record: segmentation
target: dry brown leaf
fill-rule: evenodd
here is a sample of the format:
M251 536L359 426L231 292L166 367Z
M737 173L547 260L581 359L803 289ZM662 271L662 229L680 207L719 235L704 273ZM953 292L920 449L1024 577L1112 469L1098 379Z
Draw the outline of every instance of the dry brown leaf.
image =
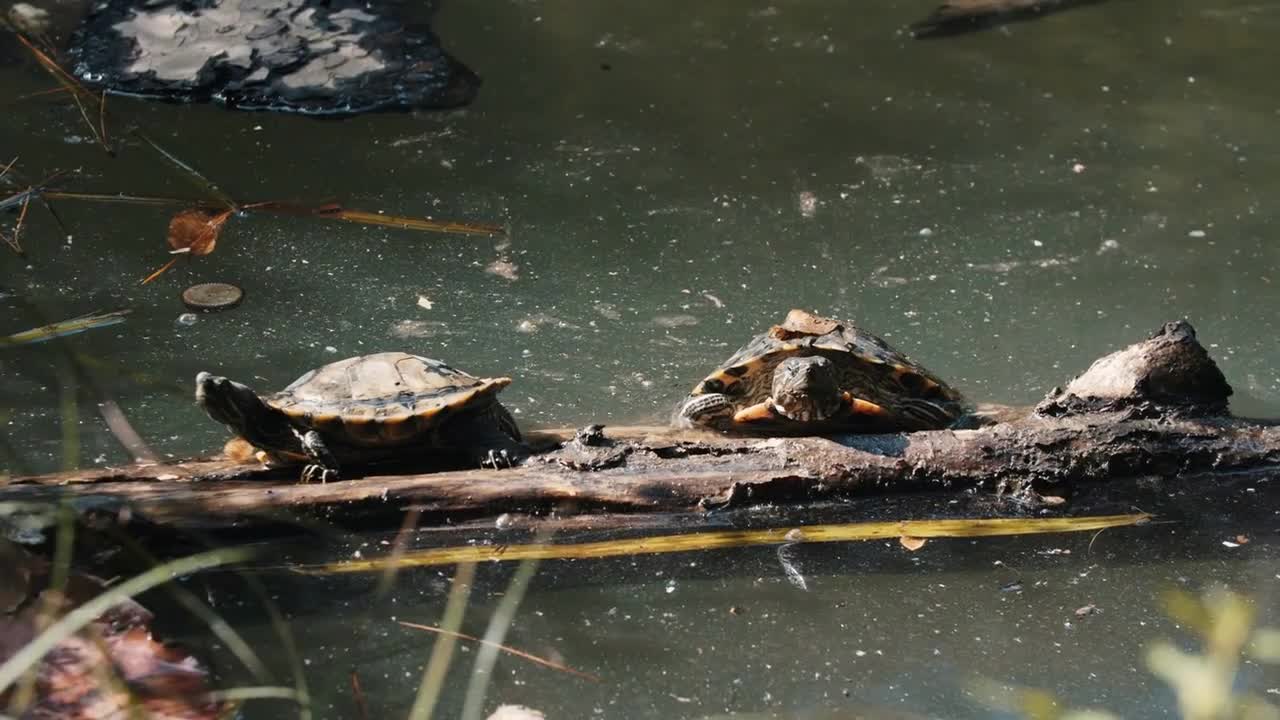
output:
M801 309L792 309L781 324L773 327L770 332L773 337L780 340L785 340L799 336L818 336L826 334L835 330L841 326L840 322L829 318L821 317Z
M187 251L194 255L207 255L214 250L221 229L234 212L229 209L191 208L179 212L173 216L169 224L167 242L176 251Z
M902 546L909 551L916 551L922 548L927 543L925 538L909 536L904 535L899 537L899 541Z

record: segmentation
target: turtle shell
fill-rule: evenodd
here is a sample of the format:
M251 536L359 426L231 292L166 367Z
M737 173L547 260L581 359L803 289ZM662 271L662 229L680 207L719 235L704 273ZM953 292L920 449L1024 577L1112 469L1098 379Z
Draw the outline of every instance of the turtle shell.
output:
M493 402L498 391L510 384L511 378L477 378L437 360L398 352L387 352L350 358L332 363L306 373L280 392L263 399L266 403L282 412L301 427L317 430L327 437L353 446L370 447L401 445L425 439L445 421L461 413L483 409Z
M963 397L943 381L872 333L848 323L821 317L802 310L792 310L783 323L752 339L693 389L690 396L719 392L730 398L735 410L766 401L771 395L774 370L786 358L820 355L829 359L837 370L841 390L890 411L890 429L914 430L946 427L960 417L965 411Z

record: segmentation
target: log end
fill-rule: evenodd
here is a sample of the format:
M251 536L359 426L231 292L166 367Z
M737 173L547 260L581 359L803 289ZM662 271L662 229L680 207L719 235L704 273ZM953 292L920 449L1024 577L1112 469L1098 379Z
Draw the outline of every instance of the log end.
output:
M1138 411L1142 416L1225 414L1233 390L1216 364L1197 339L1194 328L1185 319L1167 323L1149 338L1099 359L1062 389L1055 387L1035 409L1038 415L1057 416L1121 410Z

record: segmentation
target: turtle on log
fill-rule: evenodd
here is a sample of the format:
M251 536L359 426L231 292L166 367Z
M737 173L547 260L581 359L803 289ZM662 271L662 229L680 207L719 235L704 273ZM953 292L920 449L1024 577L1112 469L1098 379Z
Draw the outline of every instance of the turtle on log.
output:
M946 383L865 329L800 310L791 310L784 322L755 337L696 386L674 411L673 425L756 432L795 434L839 431L892 432L947 428L967 412L964 398Z
M497 393L511 382L511 378L477 378L437 360L399 352L384 352L341 360L310 371L279 392L264 397L242 384L203 371L196 376L196 401L208 415L275 460L306 462L301 479L336 480L343 463L372 461L428 449L455 451L484 467L512 466L529 455L513 417L496 399Z

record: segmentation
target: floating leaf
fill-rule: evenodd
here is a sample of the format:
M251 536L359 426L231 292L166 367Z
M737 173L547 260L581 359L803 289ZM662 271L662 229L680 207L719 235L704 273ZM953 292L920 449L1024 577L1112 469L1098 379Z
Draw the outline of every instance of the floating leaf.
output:
M167 241L175 254L187 254L201 256L209 254L215 249L219 232L235 211L231 209L218 209L203 207L196 207L181 211L172 217L168 230ZM140 284L144 285L153 281L173 266L178 261L175 257L146 277Z
M218 236L223 226L234 212L231 210L216 210L208 208L191 208L175 214L169 223L167 242L175 252L188 252L193 255L201 256L210 254L216 246Z

